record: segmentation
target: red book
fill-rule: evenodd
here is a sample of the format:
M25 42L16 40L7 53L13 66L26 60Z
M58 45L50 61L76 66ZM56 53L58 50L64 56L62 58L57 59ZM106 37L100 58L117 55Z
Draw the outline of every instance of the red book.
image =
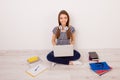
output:
M105 73L109 72L112 68L111 69L111 66L109 70L95 70L96 73L101 76L102 75Z

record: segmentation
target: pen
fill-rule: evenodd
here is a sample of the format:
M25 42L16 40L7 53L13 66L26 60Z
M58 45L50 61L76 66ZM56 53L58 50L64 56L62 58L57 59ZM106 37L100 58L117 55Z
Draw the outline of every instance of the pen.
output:
M40 66L36 66L38 67L34 70L37 71L39 67Z

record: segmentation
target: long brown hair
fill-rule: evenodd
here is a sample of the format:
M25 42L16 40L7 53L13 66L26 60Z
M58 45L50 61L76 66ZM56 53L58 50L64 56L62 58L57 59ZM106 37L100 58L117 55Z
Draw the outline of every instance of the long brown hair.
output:
M72 38L72 34L70 30L70 25L69 24L70 18L68 13L66 12L68 11L62 10L61 10L58 15L58 22L60 27L61 24L60 19L60 15L63 14L67 15L68 20L67 21L66 25L68 28L67 33L66 31L67 37L68 39ZM58 39L60 35L60 30L58 26L56 34L56 38Z

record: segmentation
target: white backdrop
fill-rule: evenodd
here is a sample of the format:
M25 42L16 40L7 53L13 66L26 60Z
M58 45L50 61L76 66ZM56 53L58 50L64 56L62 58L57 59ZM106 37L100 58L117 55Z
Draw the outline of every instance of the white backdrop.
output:
M65 10L70 14L71 22L69 23L75 27L76 31L76 42L75 47L81 49L90 49L111 48L120 48L120 4L120 0L0 0L0 50L12 50L33 49L39 49L37 50L44 49L50 49L52 48L51 39L52 33L52 29L57 25L58 25L57 21L57 17L60 10L64 9Z

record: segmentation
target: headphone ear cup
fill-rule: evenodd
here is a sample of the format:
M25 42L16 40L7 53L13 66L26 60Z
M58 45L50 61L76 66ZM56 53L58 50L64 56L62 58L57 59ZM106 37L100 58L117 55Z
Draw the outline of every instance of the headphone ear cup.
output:
M67 25L65 28L66 32L68 29Z
M62 30L62 26L59 26L59 29Z

